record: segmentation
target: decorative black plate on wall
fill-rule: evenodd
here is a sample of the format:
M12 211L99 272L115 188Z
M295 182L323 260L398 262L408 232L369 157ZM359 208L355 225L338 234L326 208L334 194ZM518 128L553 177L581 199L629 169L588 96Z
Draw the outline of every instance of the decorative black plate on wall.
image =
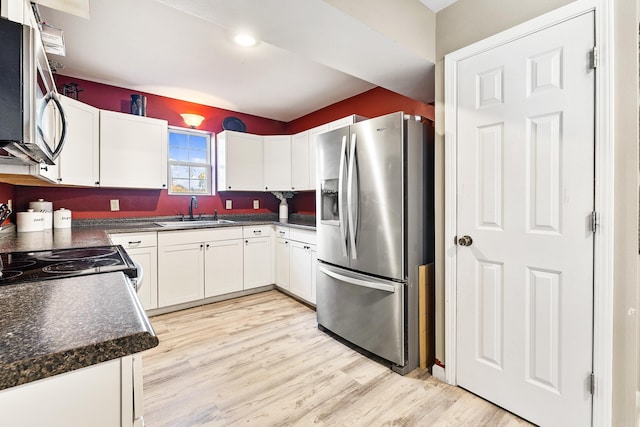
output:
M228 130L242 132L246 132L246 126L244 122L238 118L236 117L231 116L226 118L225 118L222 125L224 130Z

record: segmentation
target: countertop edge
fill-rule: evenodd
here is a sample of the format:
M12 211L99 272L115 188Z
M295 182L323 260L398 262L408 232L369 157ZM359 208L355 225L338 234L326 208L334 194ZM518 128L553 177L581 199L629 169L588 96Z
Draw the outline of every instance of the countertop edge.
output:
M86 346L15 361L8 363L1 364L3 372L0 382L0 390L6 389L65 373L123 357L155 347L159 344L158 337L147 331L105 341ZM87 356L91 356L90 361ZM34 366L39 368L34 370Z

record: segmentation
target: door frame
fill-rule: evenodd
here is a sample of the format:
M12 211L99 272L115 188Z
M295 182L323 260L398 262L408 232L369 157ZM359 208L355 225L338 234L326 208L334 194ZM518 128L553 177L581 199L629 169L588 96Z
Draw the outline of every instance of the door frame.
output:
M445 94L444 176L445 216L444 244L445 308L445 363L444 378L447 383L457 385L456 347L457 331L456 319L457 307L457 252L454 240L457 235L457 131L457 66L459 61L505 44L590 11L595 11L595 38L598 51L598 60L595 81L595 179L594 187L595 207L598 217L598 227L594 237L593 371L595 380L592 411L592 425L611 426L612 410L613 333L613 281L614 195L613 80L613 2L609 0L578 0L572 3L490 37L446 55L444 59Z

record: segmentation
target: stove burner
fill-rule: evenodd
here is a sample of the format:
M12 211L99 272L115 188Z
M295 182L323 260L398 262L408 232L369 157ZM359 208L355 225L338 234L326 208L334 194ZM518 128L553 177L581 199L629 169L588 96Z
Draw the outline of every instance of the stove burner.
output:
M48 261L65 261L80 260L112 256L118 252L116 250L109 248L81 248L79 249L62 250L60 251L52 252L46 255L38 257L39 260Z
M19 276L23 274L21 271L3 270L4 271L0 271L0 281L5 280L11 279Z
M98 269L101 267L105 267L119 264L119 259L80 259L78 260L71 260L45 266L42 270L45 272L53 274L67 274L65 273L84 271L94 269Z
M15 260L17 261L8 262L4 262L4 268L17 269L23 269L27 267L29 267L36 264L36 261L30 261L26 260L22 261L19 261Z

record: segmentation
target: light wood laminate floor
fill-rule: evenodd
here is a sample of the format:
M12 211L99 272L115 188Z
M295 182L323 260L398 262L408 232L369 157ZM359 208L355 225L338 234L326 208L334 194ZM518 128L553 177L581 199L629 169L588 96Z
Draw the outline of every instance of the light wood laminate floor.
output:
M315 311L276 290L150 318L160 340L160 345L144 353L145 420L148 427L179 426L411 426L526 426L530 425L517 417L459 388L450 386L431 377L427 371L418 369L405 376L401 376L345 346L317 329Z

